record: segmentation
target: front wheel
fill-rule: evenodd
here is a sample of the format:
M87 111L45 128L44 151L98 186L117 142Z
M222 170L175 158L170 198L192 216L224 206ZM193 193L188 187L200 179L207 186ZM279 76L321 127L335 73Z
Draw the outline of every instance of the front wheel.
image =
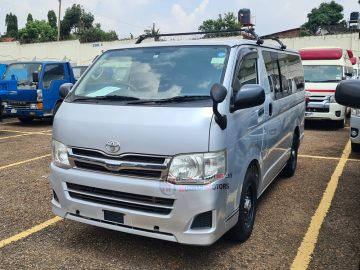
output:
M253 226L255 221L257 201L257 188L256 184L258 176L258 172L255 166L251 166L248 170L245 177L242 189L239 208L239 215L238 220L234 227L229 231L227 235L231 240L239 242L243 242L247 240L250 236L252 232Z
M35 118L24 117L26 118L22 117L17 118L24 124L28 124L32 122L34 119Z

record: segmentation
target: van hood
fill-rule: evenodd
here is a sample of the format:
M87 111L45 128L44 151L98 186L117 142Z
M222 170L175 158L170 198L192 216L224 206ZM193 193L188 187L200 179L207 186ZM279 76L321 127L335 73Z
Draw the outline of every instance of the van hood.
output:
M157 107L149 106L130 106L108 105L70 103L64 102L57 113L54 121L53 138L71 147L85 148L99 150L110 154L106 148L106 143L112 140L119 142L120 146L120 150L117 154L131 153L159 155L173 155L181 153L198 152L204 152L208 151L209 139L209 130L213 114L212 107L169 107L161 106Z

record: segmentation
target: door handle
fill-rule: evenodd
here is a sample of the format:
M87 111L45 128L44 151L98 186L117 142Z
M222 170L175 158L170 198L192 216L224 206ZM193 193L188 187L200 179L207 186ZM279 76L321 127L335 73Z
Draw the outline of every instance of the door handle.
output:
M272 116L273 112L273 107L272 103L269 103L269 116Z

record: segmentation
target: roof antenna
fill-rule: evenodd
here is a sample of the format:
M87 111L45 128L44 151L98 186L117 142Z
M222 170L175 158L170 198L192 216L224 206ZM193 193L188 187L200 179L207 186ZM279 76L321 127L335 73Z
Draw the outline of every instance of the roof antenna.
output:
M280 37L273 37L272 40L277 41L275 42L279 43L280 47L281 50L285 50L287 48L285 44L278 38Z

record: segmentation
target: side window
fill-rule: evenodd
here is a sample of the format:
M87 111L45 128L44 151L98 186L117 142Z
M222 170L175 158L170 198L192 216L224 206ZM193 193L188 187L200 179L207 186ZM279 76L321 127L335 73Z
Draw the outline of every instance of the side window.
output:
M274 92L274 95L276 99L278 99L282 97L282 90L280 77L279 73L278 58L278 54L273 52L265 51L262 52L265 63L266 68L269 82L270 86L271 92Z
M291 93L295 93L299 91L303 91L304 89L304 80L302 64L299 56L297 55L292 55L290 54L287 56L288 60L288 78L290 83L290 87Z
M238 80L239 86L236 88L239 89L243 86L249 84L257 84L258 82L257 62L257 59L244 59L241 64L238 74L236 76ZM237 91L234 90L234 97Z
M288 67L288 62L287 55L282 53L279 53L278 56L278 61L280 68L282 92L282 97L285 97L291 95L291 88L290 90L291 81L290 83L291 80L289 76Z
M52 81L55 80L64 80L65 78L64 66L61 64L47 64L45 68L43 80L43 85L45 89L49 88Z

